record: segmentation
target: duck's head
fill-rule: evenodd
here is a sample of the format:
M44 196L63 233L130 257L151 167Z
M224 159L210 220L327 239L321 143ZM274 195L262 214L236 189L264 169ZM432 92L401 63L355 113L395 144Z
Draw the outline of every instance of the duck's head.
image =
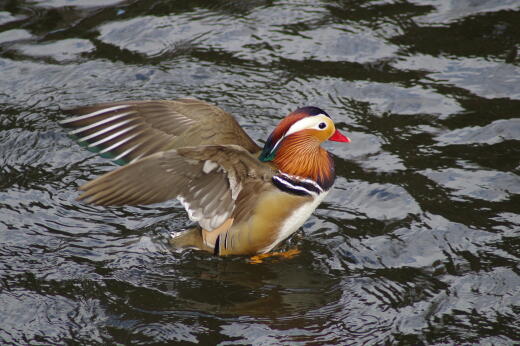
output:
M350 142L350 139L339 132L328 114L320 108L314 107L305 107L295 110L282 120L269 136L259 157L260 160L265 162L272 161L278 170L288 174L314 180L325 190L331 187L335 178L334 163L327 151L319 145L326 140L341 142Z
M342 142L350 142L350 139L339 132L335 127L334 123L328 114L320 108L310 106L297 109L285 117L271 133L266 142L259 158L263 162L272 161L276 158L277 154L284 145L291 144L299 146L302 150L316 148L323 142L327 140Z

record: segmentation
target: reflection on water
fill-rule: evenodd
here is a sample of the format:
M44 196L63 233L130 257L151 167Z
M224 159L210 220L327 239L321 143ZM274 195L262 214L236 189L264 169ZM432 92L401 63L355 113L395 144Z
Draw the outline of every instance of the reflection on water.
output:
M22 344L104 343L299 344L391 344L468 343L511 344L520 339L520 160L520 57L520 7L517 1L323 1L319 2L219 1L34 1L10 0L0 5L0 144L0 342ZM75 202L78 185L113 168L112 164L78 147L58 125L64 108L99 102L129 99L163 99L194 96L217 104L234 114L252 137L261 143L282 116L299 105L317 105L327 110L353 141L345 146L326 145L336 156L338 178L334 189L302 230L283 245L284 249L297 248L302 252L296 258L253 264L240 257L222 259L195 251L172 252L167 243L169 234L190 224L185 213L177 202L141 207L99 208Z

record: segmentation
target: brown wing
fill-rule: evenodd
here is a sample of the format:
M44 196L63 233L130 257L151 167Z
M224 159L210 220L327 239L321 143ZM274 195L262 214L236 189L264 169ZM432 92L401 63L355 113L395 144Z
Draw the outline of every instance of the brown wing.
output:
M125 164L146 156L162 151L190 146L209 145L224 145L231 144L240 146L252 153L261 150L243 130L235 119L228 113L218 107L196 99L180 99L172 101L133 101L102 104L74 109L67 112L76 115L60 122L62 126L73 129L69 133L90 150L98 153L102 156L111 158L120 164Z
M243 148L235 145L209 146L182 148L153 154L104 175L80 187L84 192L79 198L98 205L127 205L150 204L178 198L186 209L191 219L198 222L206 231L215 229L231 216L236 207L236 201L241 190L250 191L250 186L261 184L270 184L274 171L269 165L264 164Z

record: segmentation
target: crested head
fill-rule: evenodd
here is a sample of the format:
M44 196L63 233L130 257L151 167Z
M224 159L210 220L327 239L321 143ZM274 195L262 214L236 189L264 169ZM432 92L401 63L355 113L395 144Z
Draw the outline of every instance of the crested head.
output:
M296 110L285 117L273 131L268 138L260 155L259 159L264 162L273 161L279 170L286 173L312 179L327 188L331 186L334 179L334 165L327 152L319 145L327 139L334 141L349 142L350 140L335 129L335 125L329 115L319 107L304 107Z
M268 138L265 144L259 159L264 162L273 161L284 140L293 135L300 136L305 136L309 141L320 144L327 139L334 141L345 142L350 142L350 138L346 137L336 130L333 122L329 115L323 110L317 107L307 106L296 110L287 115L272 132Z

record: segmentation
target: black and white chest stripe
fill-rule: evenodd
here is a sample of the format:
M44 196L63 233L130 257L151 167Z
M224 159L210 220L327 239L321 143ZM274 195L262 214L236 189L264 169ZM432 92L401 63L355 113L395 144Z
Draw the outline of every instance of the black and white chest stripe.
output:
M297 195L304 196L317 196L324 192L323 188L319 184L312 180L303 178L296 176L291 175L281 172L278 173L278 174L272 177L273 184L281 190L285 192Z

